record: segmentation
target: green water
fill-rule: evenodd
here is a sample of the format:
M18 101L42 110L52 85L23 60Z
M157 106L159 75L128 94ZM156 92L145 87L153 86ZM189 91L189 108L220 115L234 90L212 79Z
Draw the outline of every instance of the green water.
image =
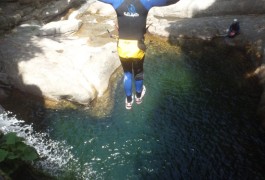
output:
M260 89L255 79L246 77L247 73L253 70L248 59L243 56L241 51L233 48L222 48L218 50L210 45L196 52L185 49L180 55L173 52L158 52L159 48L150 46L145 61L145 77L146 95L141 105L134 104L132 111L126 110L124 106L124 95L122 83L122 79L118 79L115 94L115 103L111 114L98 118L90 115L88 111L81 108L77 110L48 110L43 123L49 131L51 138L61 141L73 147L72 152L81 165L77 168L69 164L68 168L74 172L63 176L93 179L220 179L265 179L265 168L265 133L259 126L256 116L256 111L260 96Z
M126 179L265 179L265 173L265 135L264 130L262 130L256 117L256 111L261 91L255 78L249 78L245 75L253 70L251 63L244 55L240 49L226 47L218 48L212 45L208 44L199 46L183 47L182 52L178 54L174 52L160 52L161 47L149 46L145 61L145 85L147 90L142 105L134 105L131 111L126 110L124 106L124 96L122 78L118 78L116 83L114 106L111 113L99 118L92 116L86 108L59 110L46 110L44 118L37 123L41 130L48 133L51 139L62 142L71 147L72 160L78 161L78 166L70 160L59 174L60 179L111 179L115 180Z

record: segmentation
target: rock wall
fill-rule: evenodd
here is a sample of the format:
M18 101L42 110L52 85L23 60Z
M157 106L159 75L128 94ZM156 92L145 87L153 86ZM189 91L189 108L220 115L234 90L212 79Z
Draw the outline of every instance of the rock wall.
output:
M92 62L97 63L96 59L103 60L104 64L108 64L112 59L118 59L115 53L115 43L106 47L102 47L93 50L102 54L99 57L87 56L86 50L82 51L84 59L76 61L75 55L69 59L67 53L75 52L83 48L83 44L76 44L76 49L72 49L67 44L67 39L62 40L57 38L50 38L55 34L68 32L60 28L66 23L58 20L61 25L55 24L55 26L43 25L48 21L65 12L70 8L83 3L83 0L66 0L50 1L44 4L42 0L30 6L24 5L33 1L25 0L25 2L19 1L14 1L4 6L0 3L0 30L5 30L23 23L13 31L19 31L24 33L17 33L16 40L12 40L12 34L8 37L0 39L1 42L7 41L11 46L4 51L5 62L6 72L11 78L12 84L26 91L35 91L31 85L38 86L38 92L45 96L57 98L64 97L82 103L87 103L98 94L102 94L107 86L107 82L111 73L110 68L116 69L119 65L117 62L106 67L104 71L98 71L98 77L107 72L109 73L100 81L96 78L89 79L92 75L82 70L82 62L90 58L91 64L86 64L86 68L93 67L90 72L97 68L101 68L99 63L98 65L92 64ZM153 34L166 37L169 39L199 38L205 40L210 40L219 35L224 34L234 18L239 19L241 26L241 35L229 42L233 45L238 44L249 46L253 56L252 60L256 63L257 67L262 67L265 62L265 44L264 40L265 34L265 0L181 0L177 3L167 7L156 7L151 10L148 17L149 31ZM65 68L65 64L69 63L76 62L83 73L82 77L90 89L89 91L87 86L82 90L84 96L80 97L81 92L75 93L78 90L76 81L69 86L76 87L64 93L66 87L59 89L56 83L56 78L63 80L67 84L68 80L74 81L79 78L76 74L81 70L74 70L68 65L69 71L63 73L56 70L52 73L55 78L48 78L46 82L40 83L38 76L38 68L35 73L29 69L39 63L40 56L44 62L58 64L59 69ZM111 17L116 16L112 6L99 2L91 4L88 0L79 10L74 11L70 17L75 18L87 12L103 16ZM261 85L265 87L264 82L263 67L257 70L256 74L261 80ZM12 63L8 62L10 57L17 63L16 72L12 74ZM62 91L56 95L51 87L47 87L47 81L56 88ZM10 51L10 47L21 52L25 56L20 56ZM80 20L75 21L77 25L71 28L75 31L75 27L80 27ZM0 51L6 48L5 44L1 43ZM39 35L49 35L49 38L39 37ZM98 82L102 82L105 87L99 87ZM37 42L51 42L42 45ZM52 59L51 54L56 54L56 58ZM90 47L86 47L88 51L94 49ZM44 77L46 72L41 72ZM2 57L0 64L4 62ZM16 83L16 75L19 82ZM265 107L264 102L260 104ZM21 44L16 42L26 42ZM60 59L65 59L65 61L60 61ZM261 114L265 113L262 109ZM25 37L27 41L23 40ZM1 55L3 58L3 51Z
M64 11L68 10L74 3L82 1L70 1L60 0L44 4L46 5L32 11L30 20L23 21L24 16L18 20L18 25L13 28L11 32L7 33L0 38L0 62L1 66L0 71L0 97L5 98L9 93L7 87L17 88L22 91L39 96L55 100L65 99L82 104L88 104L94 99L103 95L108 87L109 80L111 75L120 65L116 51L116 43L110 41L97 47L91 46L89 44L91 40L87 37L82 38L72 35L77 32L82 24L81 20L76 19L74 15L60 20L53 21L45 24L47 17L54 18ZM31 6L21 6L17 1L11 8L34 8ZM37 21L35 16L37 12L41 12L37 17L42 18L41 21ZM4 29L10 27L5 25ZM18 9L13 12L20 12ZM96 31L93 36L97 36ZM7 7L4 11L8 11Z
M59 16L69 10L70 8L79 6L86 1L82 0L60 0L56 1L52 0L17 0L9 1L5 0L0 2L0 33L2 33L24 22L35 20L39 23L47 22L50 21L56 17Z
M247 15L254 14L256 15L261 14L265 14L265 0L207 0L181 0L174 4L169 6L163 7L155 7L150 10L149 15L150 16L168 17L187 18L205 17L218 16L241 15ZM104 3L98 2L93 4L89 7L88 11L92 13L98 13L99 15L108 16L115 13L113 9L110 5L103 5Z
M0 100L1 100L8 97L9 94L7 93L10 91L11 87L11 85L7 74L3 73L0 72ZM1 105L0 107L1 109Z
M166 7L161 8L159 7L153 8L150 12L150 14L163 17L175 17L186 18L197 17L218 16L237 15L264 14L265 12L265 1L263 0L180 0L177 4Z
M226 39L227 45L231 45L233 46L238 45L246 48L250 55L251 59L250 59L257 68L256 72L252 74L260 79L260 83L263 88L265 90L265 47L265 43L264 39L265 35L265 0L205 0L181 0L177 3L166 7L156 7L151 9L148 16L148 25L150 25L148 29L149 32L158 36L162 36L169 39L169 42L176 40L180 41L186 38L190 39L193 38L205 40L211 40L215 38L221 37L227 33L227 30L235 18L240 21L241 31L241 35L233 39ZM103 3L95 3L88 9L90 13L97 13L103 16L113 16L114 12L112 7L108 5L103 5ZM265 128L265 91L264 91L262 96L258 113L264 123Z

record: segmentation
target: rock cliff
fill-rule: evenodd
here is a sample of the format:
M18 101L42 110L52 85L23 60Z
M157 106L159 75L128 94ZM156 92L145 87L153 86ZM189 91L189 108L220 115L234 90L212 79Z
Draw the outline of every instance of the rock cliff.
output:
M117 55L115 42L110 40L95 47L92 42L98 40L92 36L96 31L92 32L90 38L71 35L82 25L81 17L83 13L89 13L94 16L107 17L111 21L100 21L104 25L97 29L97 33L104 36L105 26L115 30L115 13L112 7L103 3L97 2L91 4L92 1L69 1L63 0L46 2L42 1L27 5L33 1L26 2L26 1L5 2L5 8L1 3L0 10L0 29L2 32L8 29L12 31L0 37L1 66L0 71L2 74L0 77L0 96L7 96L6 87L15 87L28 92L58 100L64 98L83 104L87 104L96 97L102 95L107 89L110 75L120 66ZM155 7L149 13L148 17L149 33L167 38L171 41L178 41L188 38L196 38L208 41L225 34L228 27L235 18L240 21L241 29L241 35L234 39L228 41L228 45L238 45L248 47L253 61L257 68L253 75L258 76L263 87L265 86L264 82L265 42L264 44L265 30L265 0L232 0L228 1L216 0L202 1L204 0L181 0L177 3L167 7ZM265 119L264 102L265 93L263 93L259 114ZM98 23L95 19L91 21L91 26ZM70 8L72 9L67 13Z

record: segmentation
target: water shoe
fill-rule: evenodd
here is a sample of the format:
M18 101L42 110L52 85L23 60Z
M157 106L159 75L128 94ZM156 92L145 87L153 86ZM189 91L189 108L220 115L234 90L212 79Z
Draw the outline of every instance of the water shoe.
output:
M135 97L136 101L135 99L136 103L137 104L141 104L142 102L142 100L145 94L146 90L145 86L143 84L143 87L140 98L137 98L136 94Z
M130 110L132 107L132 103L133 105L134 99L132 95L132 101L130 102L127 101L127 96L125 99L125 105L126 109Z

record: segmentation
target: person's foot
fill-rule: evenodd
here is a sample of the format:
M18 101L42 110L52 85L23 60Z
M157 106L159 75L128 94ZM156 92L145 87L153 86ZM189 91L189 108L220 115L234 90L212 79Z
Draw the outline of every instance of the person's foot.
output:
M127 110L128 108L128 110L132 108L133 100L134 102L133 95L132 98L131 102L128 102L128 101L126 96L125 102L125 106Z
M135 100L137 104L141 104L142 102L142 100L145 94L146 90L145 86L143 84L143 88L141 94L141 95L138 99L136 95L135 96Z

